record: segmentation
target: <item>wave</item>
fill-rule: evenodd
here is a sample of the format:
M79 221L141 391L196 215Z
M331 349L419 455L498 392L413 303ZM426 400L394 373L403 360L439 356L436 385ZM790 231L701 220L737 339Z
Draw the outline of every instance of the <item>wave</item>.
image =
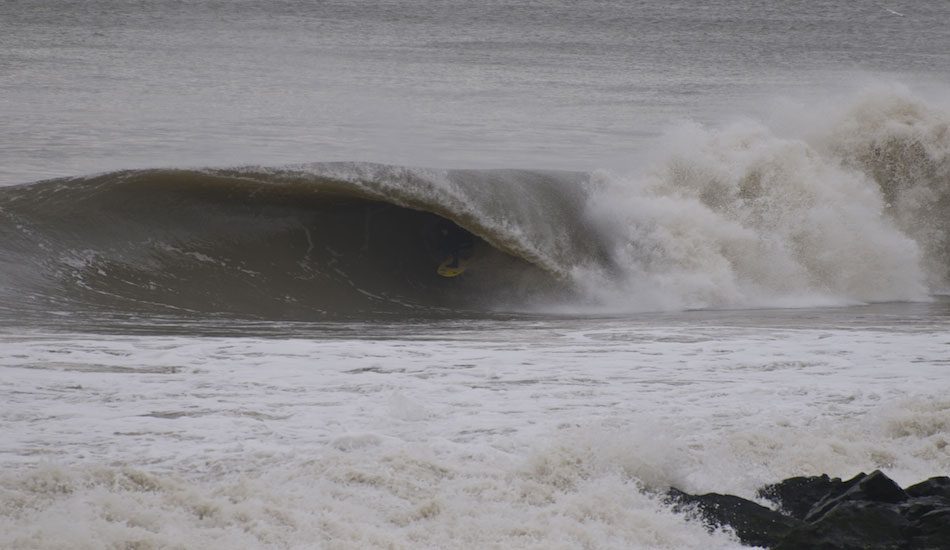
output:
M135 170L56 180L0 190L6 303L69 311L78 306L123 311L235 314L279 318L492 309L507 303L525 304L565 288L566 266L592 261L591 232L574 216L583 200L583 175L558 172L490 171L438 171L366 164L336 163L289 167L191 170ZM447 280L436 273L446 251L440 249L438 229L450 223L475 236L465 275Z
M7 312L37 311L67 313L83 307L110 311L290 318L533 310L623 312L662 309L797 306L924 300L950 285L950 116L903 92L891 92L861 97L816 130L791 138L760 122L744 121L716 129L685 122L659 142L651 163L633 175L516 170L434 170L362 163L329 163L267 168L131 170L0 188L0 283ZM445 255L437 235L447 223L473 235L466 273L452 280L435 273Z

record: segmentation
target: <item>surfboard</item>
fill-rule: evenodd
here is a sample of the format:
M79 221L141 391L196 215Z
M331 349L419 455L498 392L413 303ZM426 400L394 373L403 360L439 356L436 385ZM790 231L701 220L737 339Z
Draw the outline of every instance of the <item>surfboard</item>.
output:
M455 266L450 266L453 262L453 258L449 258L440 264L437 270L438 275L445 277L456 277L464 273L467 267L464 261L460 260Z

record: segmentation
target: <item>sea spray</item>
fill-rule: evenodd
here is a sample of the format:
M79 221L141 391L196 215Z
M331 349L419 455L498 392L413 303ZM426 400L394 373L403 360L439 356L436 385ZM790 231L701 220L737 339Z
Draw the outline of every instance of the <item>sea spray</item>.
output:
M946 221L948 146L945 117L909 100L884 98L859 104L818 137L809 140L783 137L762 123L742 120L718 129L686 122L669 131L658 148L654 165L639 174L625 176L603 172L595 173L587 216L596 222L610 252L611 275L579 273L580 282L595 280L591 293L615 309L671 309L724 307L807 306L924 299L947 279ZM866 125L895 126L903 132L881 130L875 134L853 128L859 115ZM880 142L889 143L887 154L880 153ZM910 128L902 117L913 116Z
M947 289L950 284L950 158L950 114L935 109L906 93L866 95L846 113L823 141L830 153L840 158L843 165L859 171L874 181L883 193L887 214L903 232L915 240L924 253L922 260L931 287L938 291Z

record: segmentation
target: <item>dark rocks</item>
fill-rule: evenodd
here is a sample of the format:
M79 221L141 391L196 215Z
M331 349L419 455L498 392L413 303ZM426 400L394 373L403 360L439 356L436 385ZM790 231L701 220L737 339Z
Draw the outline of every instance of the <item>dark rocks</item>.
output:
M675 511L682 512L695 508L711 527L730 526L744 544L755 546L772 546L779 543L791 530L801 524L799 520L789 517L753 502L731 495L722 495L713 493L702 495L691 495L671 488L667 494L668 501Z
M932 496L937 497L941 497L945 499L950 499L950 477L942 476L932 478L907 488L906 493L910 496L915 498Z
M806 522L817 522L829 512L844 503L849 502L899 503L907 500L908 496L899 486L878 470L869 475L861 474L835 488L816 503L812 507L804 518Z
M767 486L758 490L758 496L779 505L779 510L796 519L804 520L815 503L832 493L840 493L844 484L840 479L830 479L826 474L818 477L794 477L777 484Z
M881 472L876 471L869 474L860 474L846 481L826 476L792 478L760 489L757 496L776 503L778 512L736 496L719 494L691 495L672 488L666 498L676 511L694 510L711 528L730 526L744 545L767 547L778 550L950 550L950 477L936 477L903 489Z
M907 548L910 541L906 533L910 524L897 510L887 504L858 501L847 501L835 506L819 519L808 522L792 532L772 548L776 550L794 550L806 548L825 549L870 550Z

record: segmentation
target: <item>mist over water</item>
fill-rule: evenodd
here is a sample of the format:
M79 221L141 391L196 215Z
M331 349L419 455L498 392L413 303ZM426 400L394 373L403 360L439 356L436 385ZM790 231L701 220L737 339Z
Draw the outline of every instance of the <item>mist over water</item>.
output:
M0 520L0 547L24 549L309 548L740 548L734 535L673 512L660 497L667 488L753 497L758 487L795 475L851 476L879 468L902 485L949 473L950 187L950 4L847 2L416 1L342 2L250 1L53 3L27 0L0 4ZM438 276L440 228L449 225L472 234L466 272L456 280Z

